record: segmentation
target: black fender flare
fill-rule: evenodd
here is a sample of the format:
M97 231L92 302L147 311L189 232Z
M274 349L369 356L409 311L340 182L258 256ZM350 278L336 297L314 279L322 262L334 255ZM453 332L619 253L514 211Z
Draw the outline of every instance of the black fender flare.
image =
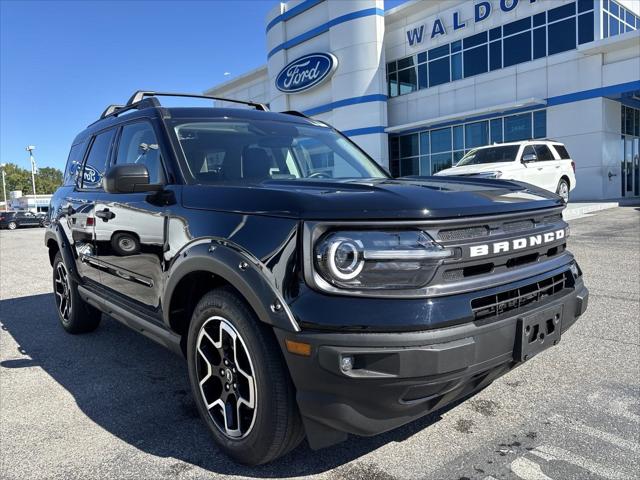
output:
M55 241L61 254L68 272L76 284L82 284L82 282L76 268L76 259L66 235L62 229L57 224L53 224L49 227L48 227L45 233L44 244L48 247L51 240Z
M169 308L174 291L181 280L190 273L197 271L206 271L223 279L235 288L246 300L262 322L286 331L299 332L300 328L283 296L269 279L269 273L259 260L225 241L208 239L198 241L179 253L169 269L162 303L165 307L163 313L163 320L166 326L170 329Z

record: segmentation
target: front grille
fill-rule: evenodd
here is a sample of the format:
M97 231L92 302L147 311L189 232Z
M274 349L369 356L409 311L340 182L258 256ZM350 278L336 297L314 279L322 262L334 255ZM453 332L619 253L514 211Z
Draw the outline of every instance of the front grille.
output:
M569 271L555 275L546 279L517 288L491 295L486 296L472 300L471 305L474 314L475 320L485 319L491 317L496 317L511 311L520 309L528 305L532 305L541 301L547 297L554 295L565 289L573 287L573 279Z
M439 240L444 241L466 240L471 239L479 238L488 236L490 231L487 226L476 226L478 227L473 227L454 229L440 230L438 234Z
M523 221L509 222L503 224L503 230L506 232L513 232L525 230L532 230L535 226L535 222L532 220L521 220Z

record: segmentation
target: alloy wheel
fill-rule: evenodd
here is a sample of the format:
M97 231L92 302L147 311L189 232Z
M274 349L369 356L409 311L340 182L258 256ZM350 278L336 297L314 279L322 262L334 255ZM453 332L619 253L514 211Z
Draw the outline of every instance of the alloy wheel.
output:
M558 189L558 194L563 198L565 202L568 202L569 194L569 188L566 182L560 182Z
M16 229L17 226L15 222L10 222L8 225L8 229L12 230Z
M59 262L56 267L54 282L54 290L56 302L60 316L64 322L68 322L71 314L71 295L68 274L66 268L62 262Z
M205 321L199 331L196 343L195 358L196 371L199 384L200 393L206 409L211 419L218 429L228 438L236 440L246 437L251 431L255 421L257 409L257 393L254 369L250 354L242 337L230 322L220 316L213 316Z

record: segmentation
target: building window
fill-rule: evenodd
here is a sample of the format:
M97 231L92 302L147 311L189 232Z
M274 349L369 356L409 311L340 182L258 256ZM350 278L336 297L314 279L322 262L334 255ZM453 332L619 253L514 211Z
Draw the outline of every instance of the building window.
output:
M489 30L388 63L387 68L388 94L392 97L435 86L530 61L577 48L577 45L594 41L594 0L578 0ZM615 9L617 17L608 13L607 8L617 3L612 0L605 1L606 18L605 37L612 35L609 23L616 32L623 32L640 23L639 19L626 9L620 7Z
M636 15L628 9L624 7L614 0L603 0L602 18L603 32L603 37L605 38L636 30L640 27L640 17Z
M432 175L440 170L450 167L459 161L465 153L474 148L492 143L498 143L546 137L546 110L542 109L514 115L495 117L495 118L451 124L410 134L390 136L389 142L390 160L390 169L393 176L421 175L425 176Z

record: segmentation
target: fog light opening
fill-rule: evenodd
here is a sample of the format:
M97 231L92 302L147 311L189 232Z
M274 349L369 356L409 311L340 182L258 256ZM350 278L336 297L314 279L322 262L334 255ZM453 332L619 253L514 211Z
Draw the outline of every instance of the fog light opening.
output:
M340 366L341 370L346 373L352 370L354 365L354 358L351 356L343 356L341 357Z

